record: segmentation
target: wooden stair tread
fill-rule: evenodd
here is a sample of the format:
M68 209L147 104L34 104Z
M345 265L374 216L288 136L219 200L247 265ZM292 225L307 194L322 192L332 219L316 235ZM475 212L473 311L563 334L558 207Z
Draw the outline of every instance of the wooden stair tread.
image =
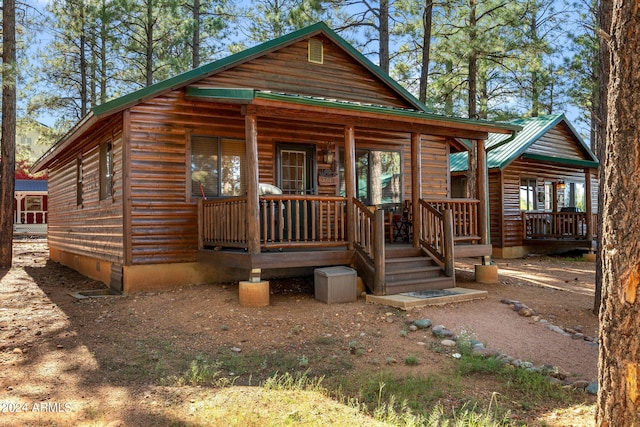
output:
M436 265L426 265L428 266L423 266L403 269L401 270L391 270L390 272L394 274L403 273L414 273L425 272L438 271L442 268Z

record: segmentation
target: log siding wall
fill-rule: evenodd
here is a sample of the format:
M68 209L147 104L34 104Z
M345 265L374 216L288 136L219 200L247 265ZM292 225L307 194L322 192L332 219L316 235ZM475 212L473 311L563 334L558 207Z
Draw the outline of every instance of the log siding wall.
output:
M98 127L91 136L80 139L68 153L55 165L49 169L49 210L48 243L51 248L100 259L119 264L123 264L123 200L122 147L122 115L118 114ZM112 197L100 201L99 145L108 141L112 142L113 168L113 184ZM76 166L78 157L82 158L83 192L83 203L78 207L76 196Z
M527 148L527 153L564 158L588 160L591 160L575 141L567 126L563 124L556 126L547 132L535 142Z
M307 40L300 41L280 50L275 51L200 81L193 86L204 87L217 87L228 88L235 87L252 88L277 92L290 93L327 98L334 98L393 107L415 108L402 99L376 76L365 69L340 48L324 37L317 37L323 40L324 52L324 64L319 64L308 62Z

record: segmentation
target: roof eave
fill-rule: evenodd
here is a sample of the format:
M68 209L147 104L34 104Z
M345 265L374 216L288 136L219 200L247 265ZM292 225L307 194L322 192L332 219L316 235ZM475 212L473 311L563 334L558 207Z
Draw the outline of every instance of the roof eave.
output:
M81 135L90 128L97 122L98 118L91 111L73 127L53 146L46 152L31 166L30 170L33 174L44 170L48 168L59 153L63 151L77 139Z
M544 127L539 130L534 136L530 138L528 142L526 143L517 151L507 159L506 159L497 166L497 169L503 170L507 167L514 161L524 154L527 149L561 121L564 119L564 115L560 115ZM513 138L509 138L504 141L491 148L493 149L510 142Z
M485 132L500 133L508 134L520 129L520 126L500 123L443 116L421 111L417 111L381 106L355 103L347 101L333 100L328 100L312 97L261 91L249 88L210 88L186 87L186 97L203 99L221 102L233 102L246 104L267 105L272 102L302 105L313 107L332 108L338 111L346 111L376 114L383 114L409 120L434 121L445 122L461 129L474 130L481 129Z
M592 161L599 162L599 160L590 148L584 141L580 136L576 129L573 126L566 118L563 113L562 119L568 127L585 152L591 159Z
M255 98L257 103L259 100L274 101L283 101L300 104L323 107L332 107L338 109L359 112L384 114L399 117L429 121L441 121L463 129L474 130L481 128L483 132L494 133L501 133L508 134L520 129L520 127L509 124L505 124L486 121L475 120L445 116L438 115L421 111L416 111L372 105L362 105L345 102L324 100L307 97L298 97L274 93L255 91Z
M542 162L560 164L565 165L582 167L587 168L592 168L596 169L600 166L598 161L594 161L578 159L574 159L542 155L538 154L530 153L524 153L522 156L523 159L538 161Z

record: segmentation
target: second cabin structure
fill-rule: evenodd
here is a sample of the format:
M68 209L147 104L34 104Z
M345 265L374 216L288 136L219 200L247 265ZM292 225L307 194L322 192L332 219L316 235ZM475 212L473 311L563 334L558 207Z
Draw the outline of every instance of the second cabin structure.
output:
M477 198L450 199L449 154L468 148L458 138L470 140L483 153L483 141L492 133L511 135L518 126L437 116L330 29L320 23L97 106L34 165L36 170L49 169L49 234L50 258L126 292L189 284L247 280L250 271L260 271L263 278L297 274L314 266L353 265L371 292L378 295L454 286L453 263L455 256L490 256L485 204ZM407 245L390 244L394 224L399 225ZM479 174L479 194L485 194L484 174ZM478 170L485 170L480 156Z
M494 257L503 258L521 257L530 253L550 253L582 248L591 251L595 249L598 177L598 160L563 114L511 120L512 123L523 127L514 137L492 134L486 144L489 190L490 234ZM462 152L451 155L452 195L463 198L466 185L468 165L467 154Z

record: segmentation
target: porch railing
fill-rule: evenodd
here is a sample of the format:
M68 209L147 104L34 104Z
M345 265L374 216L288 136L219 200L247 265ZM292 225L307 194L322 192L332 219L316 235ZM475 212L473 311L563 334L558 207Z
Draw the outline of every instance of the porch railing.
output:
M260 197L261 246L267 248L303 247L310 246L320 247L343 246L347 245L346 220L346 199L342 197L298 195L266 195Z
M200 247L213 247L218 246L247 248L247 243L246 224L247 200L247 196L240 196L221 199L203 200L199 200L199 213L198 217L199 223L199 229Z
M21 211L19 216L18 212L14 212L14 224L46 224L48 219L48 211Z
M333 197L294 195L266 195L260 197L260 243L262 248L327 247L347 245L346 220L346 199L342 197ZM199 213L200 247L247 247L247 200L246 196L199 201Z
M426 200L426 202L439 211L443 213L446 208L452 210L454 242L463 242L478 243L480 240L478 224L478 212L479 200L475 199L443 199L441 200Z
M559 239L557 240L570 239L579 240L587 238L587 214L583 212L522 212L523 234L524 239ZM593 214L589 219L593 238L597 233L597 214Z
M420 199L420 212L419 235L419 241L421 246L443 267L447 276L452 276L454 273L454 257L453 253L454 245L454 240L452 210L441 204L444 209L440 210L433 206L432 201L427 201ZM417 232L414 225L414 233Z
M384 218L384 210L370 207L365 205L357 199L353 198L354 248L356 252L356 262L362 264L359 269L373 286L373 292L376 296L385 294L384 285L385 287L385 241Z

